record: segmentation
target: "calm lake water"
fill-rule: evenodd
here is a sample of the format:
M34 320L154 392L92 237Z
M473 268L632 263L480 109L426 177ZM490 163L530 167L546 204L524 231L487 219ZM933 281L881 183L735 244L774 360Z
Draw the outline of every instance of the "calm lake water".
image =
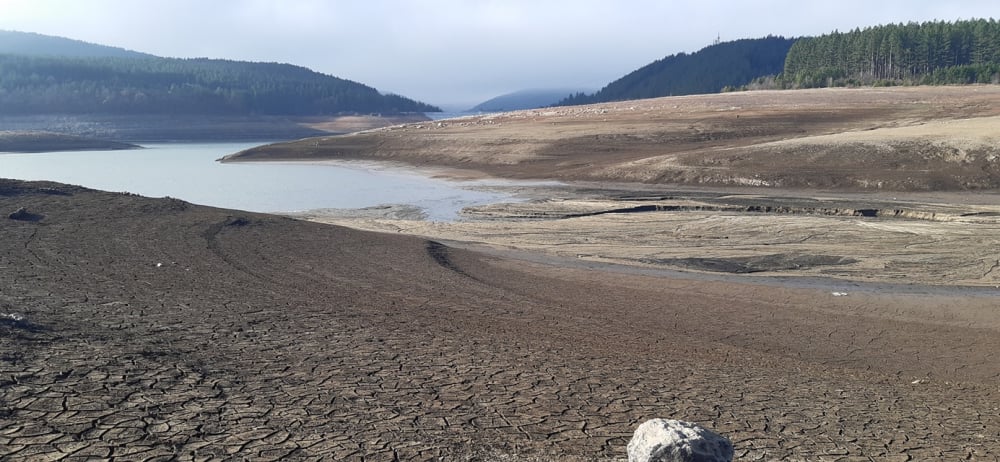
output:
M146 149L123 151L90 151L22 154L0 153L0 177L27 180L48 180L110 191L125 191L152 197L168 196L199 204L259 212L288 212L327 208L359 208L389 204L405 204L422 208L430 220L443 221L454 220L462 207L508 200L510 196L496 192L475 189L478 183L444 181L392 168L367 168L359 164L244 163L238 164L221 164L214 160L261 143L223 143L201 144L148 144Z

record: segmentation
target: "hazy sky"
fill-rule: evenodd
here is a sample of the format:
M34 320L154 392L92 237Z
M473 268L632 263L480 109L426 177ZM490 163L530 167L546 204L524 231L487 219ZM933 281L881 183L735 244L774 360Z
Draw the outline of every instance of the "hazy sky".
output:
M467 107L503 93L530 88L598 88L639 67L673 53L698 51L719 36L725 41L769 35L801 36L894 22L1000 17L1000 3L996 0L711 0L684 1L652 0L159 0L0 0L0 29L56 35L171 57L205 57L292 63L434 104Z

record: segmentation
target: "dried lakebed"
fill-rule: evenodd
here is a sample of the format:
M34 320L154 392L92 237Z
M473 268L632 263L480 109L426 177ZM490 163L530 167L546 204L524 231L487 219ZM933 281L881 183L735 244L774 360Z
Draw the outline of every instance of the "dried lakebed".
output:
M999 325L995 298L954 294L853 293L840 298L826 290L644 275L535 262L475 252L416 237L366 232L266 215L197 206L170 199L151 199L54 184L0 181L0 211L24 208L38 220L0 218L0 460L130 460L251 458L257 460L620 460L635 425L652 417L680 418L705 424L732 439L739 460L993 460L1000 454Z
M0 459L480 460L619 460L637 424L655 416L696 421L731 438L739 460L996 460L1000 455L1000 319L993 287L998 276L996 194L908 194L901 196L759 190L677 191L597 188L541 192L532 203L471 209L480 219L452 224L405 220L353 216L350 224L388 232L374 233L284 218L56 185L0 181L0 211L25 211L0 223ZM751 92L500 115L387 129L356 136L313 139L250 154L249 158L390 160L424 167L459 168L494 177L675 183L694 185L781 184L785 187L895 189L996 188L995 138L1000 90L986 87L857 91ZM731 275L705 269L768 270Z

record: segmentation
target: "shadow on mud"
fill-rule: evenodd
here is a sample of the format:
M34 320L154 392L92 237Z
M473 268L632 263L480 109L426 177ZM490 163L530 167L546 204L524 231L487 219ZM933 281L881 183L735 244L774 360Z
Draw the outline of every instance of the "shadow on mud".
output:
M781 271L807 269L822 266L833 266L854 264L858 261L852 258L837 256L784 254L773 254L761 256L724 258L683 258L661 259L645 259L639 260L643 263L679 267L694 270L724 273L741 274L774 271Z

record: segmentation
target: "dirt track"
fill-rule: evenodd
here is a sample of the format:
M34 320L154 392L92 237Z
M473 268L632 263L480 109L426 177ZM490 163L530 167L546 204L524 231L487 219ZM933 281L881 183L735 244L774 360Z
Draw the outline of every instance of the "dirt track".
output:
M461 460L517 455L519 460L581 460L623 458L625 441L638 423L654 416L699 421L732 438L740 460L996 460L1000 455L1000 325L995 296L861 292L838 296L827 290L640 275L545 265L463 251L418 238L377 234L281 218L60 186L0 180L0 210L29 209L29 220L0 219L0 460L170 459Z

